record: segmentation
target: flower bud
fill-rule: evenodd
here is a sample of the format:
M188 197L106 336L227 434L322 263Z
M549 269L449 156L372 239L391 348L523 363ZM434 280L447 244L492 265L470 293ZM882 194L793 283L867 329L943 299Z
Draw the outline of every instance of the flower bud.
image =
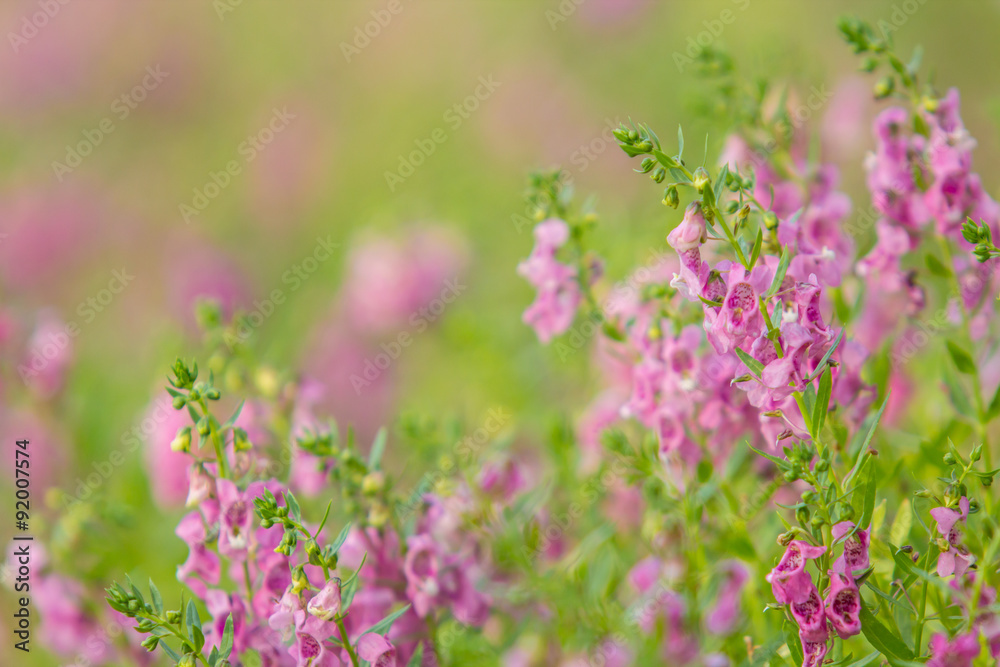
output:
M141 644L141 646L150 652L154 651L157 647L160 639L160 637L156 636L150 636L144 640Z
M191 429L188 425L178 430L177 434L170 444L171 450L175 452L189 452L191 444Z
M801 524L805 524L809 521L810 517L810 510L806 507L801 507L796 510L796 518Z
M373 471L363 478L361 487L362 489L362 493L366 495L374 495L379 492L384 488L385 482L384 474L379 471Z
M877 83L874 88L874 94L877 99L884 99L893 93L895 86L895 79L891 76L886 76Z
M661 183L665 180L666 176L666 168L660 165L652 172L651 177L656 183Z
M954 455L950 451L944 455L943 460L946 465L956 465L957 461Z
M665 189L663 201L664 204L672 208L677 209L679 205L679 194L676 185L670 185Z
M983 445L981 444L975 447L971 452L970 457L971 461L976 462L980 460L982 455Z
M208 416L205 416L198 420L197 427L198 431L200 435L204 436L208 436L211 431L211 424Z
M824 459L819 459L814 466L814 470L817 472L824 472L828 470L830 466L830 462Z
M695 172L693 182L694 186L699 193L701 193L706 185L710 183L710 178L707 172L703 167L699 167Z
M641 173L649 173L656 166L657 162L656 160L650 157L645 157L642 161L640 165L640 169Z
M773 231L777 229L779 222L777 215L772 211L766 211L763 216L763 223L765 228L769 231Z
M186 406L186 400L184 396L175 396L172 400L172 405L175 410L179 410Z
M340 614L341 608L341 583L339 578L331 578L324 586L319 593L312 598L308 604L307 610L312 615L323 621L332 621Z
M177 667L195 667L196 663L195 655L191 654L185 654L177 664Z
M252 449L252 445L245 430L241 428L234 428L234 450L238 452L243 451L248 451Z

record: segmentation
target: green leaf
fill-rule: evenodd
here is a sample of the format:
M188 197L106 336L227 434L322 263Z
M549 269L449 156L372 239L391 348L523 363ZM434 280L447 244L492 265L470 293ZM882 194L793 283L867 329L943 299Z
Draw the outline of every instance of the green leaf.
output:
M872 614L866 603L862 597L860 616L863 634L873 647L888 657L904 660L911 660L915 657L912 652L902 639L895 635Z
M801 665L804 660L803 652L801 646L801 642L799 638L796 626L787 620L785 620L783 629L786 643L794 665Z
M361 637L365 634L372 633L383 635L387 633L391 628L393 623L401 616L409 610L411 605L408 604L387 616L380 621L361 633Z
M864 529L870 525L874 511L876 495L876 466L874 460L870 460L867 466L867 481L864 487L865 491L861 517L856 525L856 529Z
M346 540L353 524L347 523L341 530L336 538L330 546L333 553L337 553Z
M223 430L227 429L234 426L240 415L245 404L245 400L242 400L236 408L233 413L229 418L223 425Z
M196 651L200 653L205 644L205 638L201 627L197 625L191 628L191 633Z
M184 622L187 627L192 628L196 627L201 628L201 620L194 602L193 600L189 600L186 610Z
M716 178L715 197L715 205L718 207L726 190L726 182L729 172L728 163L725 163L720 170Z
M681 166L675 159L658 150L653 150L652 153L653 157L664 166L668 168L677 168Z
M879 657L881 655L880 652L876 651L847 665L846 667L866 667L876 661Z
M298 502L294 495L291 491L285 491L284 496L290 515L297 521L301 521L301 510Z
M963 349L954 342L948 339L946 346L953 361L960 372L970 375L975 375L977 370L971 356Z
M767 459L776 464L779 468L783 470L788 468L788 463L787 461L761 451L750 445L749 447L755 452L759 455Z
M887 394L885 400L873 419L866 436L861 445L858 451L859 462L870 445L870 444L883 413L888 403L891 394ZM847 478L850 480L853 474ZM845 484L849 486L849 480Z
M811 381L817 377L824 369L828 361L834 352L835 352L842 340L845 330L846 329L842 328L830 347L821 359L814 372L807 379L807 381Z
M172 648L166 643L166 642L162 641L157 645L176 663L180 662L181 656Z
M155 585L152 579L150 577L149 584L150 594L153 606L157 614L162 616L164 611L164 606L161 594Z
M750 261L749 262L751 271L753 269L761 253L763 238L762 229L758 227L756 238L752 249Z
M812 414L813 434L818 437L821 433L829 410L829 406L832 393L832 375L831 371L828 367L820 379L817 395Z
M368 465L371 470L379 470L380 463L386 447L387 435L385 427L379 429L376 435L370 452Z
M936 257L932 254L928 253L925 257L926 264L930 272L934 275L947 278L951 276L951 271Z
M677 134L678 140L678 148L677 159L681 161L682 157L684 148L684 138L681 125L678 125L678 130Z
M739 348L735 348L735 351L746 366L759 377L763 371L764 367L760 362Z
M869 469L873 466L869 457L863 457L863 462L857 474L862 480L852 493L851 504L855 517L860 517L864 514L865 499L867 488L867 482L869 474ZM845 480L845 485L850 483Z
M422 665L424 650L424 643L422 642L418 644L416 649L411 658L407 663L407 667L419 667Z
M234 633L234 626L232 614L229 614L227 618L220 646L220 653L224 658L228 658L230 655L233 647Z
M785 246L782 246L781 256L770 287L763 297L769 298L775 295L780 289L782 284L791 260L790 254Z

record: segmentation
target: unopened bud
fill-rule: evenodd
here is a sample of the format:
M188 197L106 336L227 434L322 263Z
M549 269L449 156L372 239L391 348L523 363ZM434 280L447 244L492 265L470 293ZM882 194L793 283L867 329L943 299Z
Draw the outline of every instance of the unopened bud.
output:
M177 452L189 452L191 444L191 429L188 425L178 430L178 431L170 446L172 451Z

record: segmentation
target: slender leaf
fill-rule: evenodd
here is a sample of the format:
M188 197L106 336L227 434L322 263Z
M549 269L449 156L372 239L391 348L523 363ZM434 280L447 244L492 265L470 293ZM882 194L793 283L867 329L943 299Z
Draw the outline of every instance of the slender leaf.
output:
M791 260L791 256L786 247L783 246L779 263L777 267L770 287L763 297L769 298L775 295L780 289L782 284Z
M913 653L903 640L894 634L872 614L863 598L861 602L860 618L862 625L862 631L866 639L879 651L889 657L904 660L910 660L914 658Z
M380 621L361 633L362 637L364 634L373 633L383 635L387 633L391 628L393 623L401 616L409 610L411 605L408 604L387 616Z
M819 437L823 428L829 408L830 401L832 393L832 374L830 369L826 369L820 379L818 392L812 414L813 432L815 436Z
M747 367L759 377L763 371L764 367L760 362L739 348L735 348L735 351L739 357Z
M953 341L947 340L946 346L953 361L960 372L970 375L975 375L977 371L975 364L970 355Z
M157 614L162 616L164 609L164 604L160 592L151 578L150 577L149 584L150 594L153 606Z
M381 460L385 450L387 438L387 433L385 428L380 428L375 438L370 452L368 465L371 470L379 470Z

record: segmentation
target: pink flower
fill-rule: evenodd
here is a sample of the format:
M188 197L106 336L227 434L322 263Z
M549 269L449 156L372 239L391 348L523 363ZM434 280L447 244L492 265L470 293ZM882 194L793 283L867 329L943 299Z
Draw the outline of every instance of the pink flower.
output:
M787 547L784 554L779 562L766 577L767 582L771 583L774 596L779 603L784 604L806 597L810 594L810 587L814 588L810 576L805 571L807 561L817 558L826 552L826 547L820 546L814 546L802 540L793 540Z
M324 642L330 634L323 634L312 628L308 629L304 628L296 633L296 640L288 652L296 661L297 667L341 667L342 662L335 652L337 649L331 644Z
M701 211L700 202L695 201L688 205L682 222L667 235L667 243L679 253L698 248L707 240L707 234L706 221Z
M980 647L976 632L958 636L949 641L947 635L938 633L931 638L929 645L931 657L926 663L927 667L971 667L974 659L978 657L980 651Z
M534 232L536 244L529 257L518 266L518 273L527 279L538 291L536 298L523 315L523 321L533 327L542 343L547 343L555 336L565 332L572 324L578 307L582 299L576 268L560 263L556 258L556 252L569 238L569 228L564 221L553 219L538 223Z
M792 599L790 603L790 611L800 629L800 636L812 639L825 638L828 632L826 625L827 621L822 599L809 574L804 571L795 576L801 581L801 588L796 599Z
M833 568L834 572L851 574L869 567L869 531L859 529L844 541L843 553L834 563ZM849 533L855 526L853 522L845 521L834 525L831 532L835 540L839 540Z
M74 357L73 330L65 322L53 313L47 311L40 314L38 322L18 367L18 372L27 385L35 394L44 399L54 397L63 387Z
M825 601L826 606L825 613L840 638L845 639L860 633L861 625L859 616L861 607L860 594L853 578L849 575L836 572L830 572L831 586Z
M266 487L264 482L252 482L243 493L230 479L218 479L216 485L219 500L220 520L219 543L219 553L233 560L245 560L254 522L254 498L264 495Z
M396 651L392 644L383 636L373 633L368 633L361 637L358 643L358 655L363 659L371 663L371 667L396 667L397 663L396 655Z
M966 520L969 512L969 503L968 498L963 496L959 502L960 511L944 507L933 508L930 512L937 523L937 531L945 538L939 542L940 553L937 565L937 573L943 578L952 574L962 575L975 560L965 547L959 544L960 534L957 524Z
M733 630L739 617L739 607L741 591L749 575L747 569L738 560L724 562L721 567L724 579L720 587L714 605L706 612L705 625L710 633L722 635L727 634Z
M341 612L341 593L340 580L335 577L326 582L322 589L309 601L307 609L309 613L323 621L333 621Z
M816 634L807 633L800 631L800 639L804 656L803 667L820 667L823 663L826 655L829 649L828 642L828 633L825 629L821 632Z
M186 583L196 594L203 595L206 590L206 584L215 585L219 583L221 568L219 557L214 551L208 548L205 542L207 537L206 522L201 511L196 510L187 514L179 523L174 533L189 546L189 555L185 563L178 567L177 574L178 579ZM209 505L213 500L204 504Z
M407 230L398 240L387 236L371 236L356 243L350 253L340 299L345 318L356 333L368 335L395 334L396 330L411 327L415 318L426 324L435 321L443 309L457 297L465 287L459 281L468 263L468 251L465 240L449 229L431 226L417 226Z
M757 266L748 276L744 266L736 265L729 270L726 280L726 293L719 310L709 328L710 340L721 355L735 347L742 346L746 340L756 338L764 328L764 320L760 308L759 297L768 289L772 271L764 266Z
M168 507L178 506L185 502L190 489L188 468L192 462L191 456L183 452L172 451L171 444L180 428L191 425L190 418L186 410L174 410L167 397L161 396L151 404L146 413L144 422L153 424L152 430L146 431L146 462L154 498L161 506Z

